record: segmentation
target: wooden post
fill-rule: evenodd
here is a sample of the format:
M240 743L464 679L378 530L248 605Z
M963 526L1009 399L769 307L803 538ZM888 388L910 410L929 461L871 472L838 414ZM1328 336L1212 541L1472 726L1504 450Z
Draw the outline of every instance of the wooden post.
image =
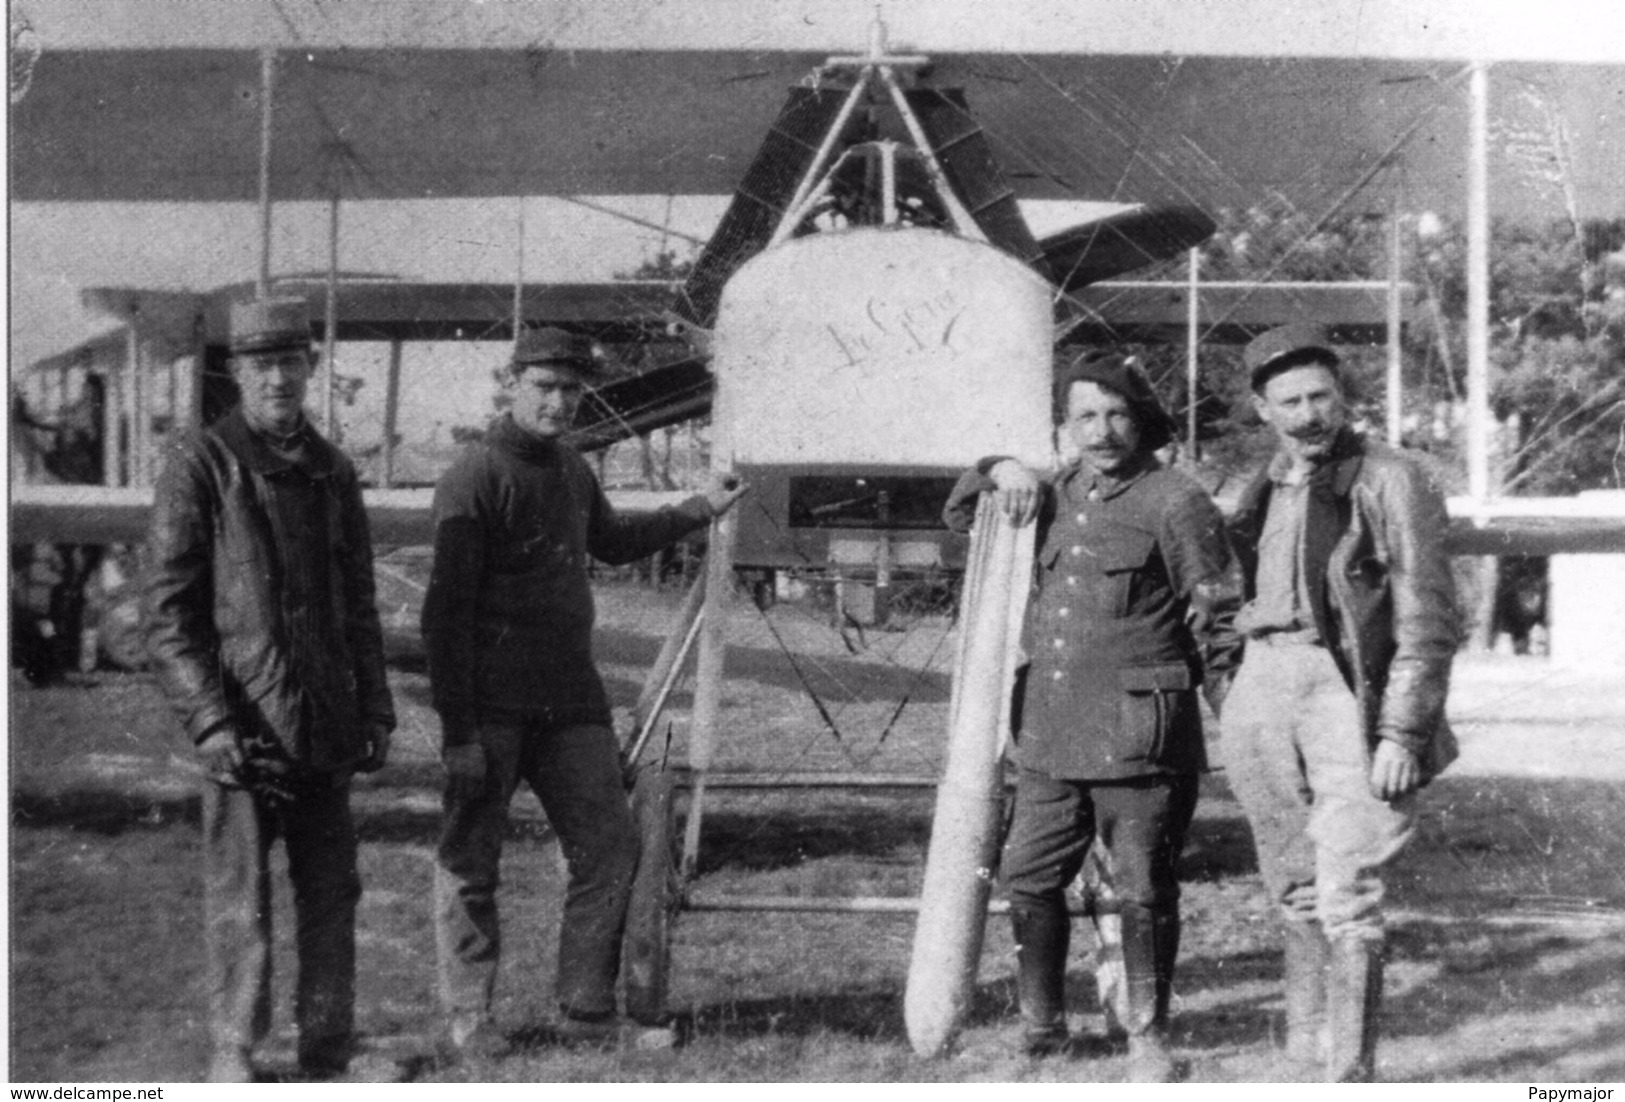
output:
M202 427L204 378L207 358L207 337L205 316L201 307L194 318L192 348L192 361L185 393L185 410L184 425L189 428Z
M272 210L271 205L271 162L274 88L276 59L274 49L264 48L260 51L261 65L261 133L259 171L259 197L261 228L261 244L260 261L257 279L257 295L262 298L268 296L270 291Z
M1188 254L1187 325L1187 432L1186 466L1194 467L1199 459L1198 444L1198 430L1199 326L1200 315L1199 290L1200 251L1193 246Z
M338 427L336 422L335 397L337 386L336 361L337 289L339 250L339 197L336 178L329 203L329 261L326 282L323 358L326 384L323 393L323 430L332 442L339 443Z
M1387 292L1386 340L1387 344L1386 407L1387 439L1395 447L1401 446L1403 434L1403 406L1401 328L1401 223L1397 200L1390 204L1389 218L1389 276Z
M386 382L383 432L381 485L390 488L394 483L395 440L398 421L400 380L402 364L403 340L397 336L391 340Z
M711 521L707 550L706 577L701 626L697 642L698 652L688 760L692 773L692 793L686 822L681 869L685 880L693 875L697 859L706 782L719 730L726 651L727 605L731 595L733 545L737 526L735 510Z
M1469 494L1475 502L1485 502L1492 495L1489 455L1490 411L1488 399L1489 253L1488 180L1488 71L1485 62L1473 62L1470 77L1471 107L1467 210L1468 253L1467 258L1467 453ZM1493 614L1497 575L1497 559L1486 555L1478 560L1478 591L1470 642L1472 650L1487 651L1493 644Z
M180 372L179 363L183 357L174 356L171 351L166 351L164 379L166 390L164 411L167 415L167 432L172 433L176 431L180 423L181 384L179 380Z
M120 429L125 373L117 371L110 361L103 376L104 389L103 394L102 417L103 462L102 485L111 488L120 486Z
M137 486L142 485L141 456L143 435L141 428L145 403L142 382L142 357L138 321L138 308L132 306L127 327L126 382L124 397L126 426L124 485Z
M678 665L685 648L683 641L691 632L693 625L700 621L705 599L706 577L703 573L691 585L670 627L659 652L647 675L638 699L632 710L634 726L642 726L653 709L655 700L674 667Z
M517 233L516 268L512 304L513 349L517 352L518 342L524 326L523 311L523 292L525 273L525 199L520 197L517 221Z
M1488 453L1490 412L1488 399L1489 241L1487 154L1488 150L1488 74L1485 62L1473 62L1470 77L1471 102L1467 210L1467 401L1467 449L1469 492L1474 501L1484 502L1491 494Z
M672 623L661 649L649 671L639 697L632 711L633 728L625 751L628 764L636 764L657 723L698 636L702 622L706 577L703 573L692 584Z

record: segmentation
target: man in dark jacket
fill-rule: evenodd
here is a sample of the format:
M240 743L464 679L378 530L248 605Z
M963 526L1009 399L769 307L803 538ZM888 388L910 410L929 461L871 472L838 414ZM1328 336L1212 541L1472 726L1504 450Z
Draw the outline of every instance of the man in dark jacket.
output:
M313 1075L342 1074L352 1057L356 910L361 891L348 797L350 775L383 766L395 720L384 668L381 628L375 605L370 534L351 461L314 431L301 409L313 366L307 310L302 299L269 299L232 307L232 373L242 393L241 405L209 429L183 434L171 447L154 499L144 597L149 649L162 686L196 748L206 773L202 809L205 886L205 938L212 1038L211 1081L250 1081L250 1049L269 1029L271 957L269 849L277 836L285 841L296 916L298 1057L302 1070Z
M1288 1053L1306 1072L1336 1080L1365 1080L1373 1075L1377 1012L1382 984L1382 870L1415 832L1414 793L1455 756L1455 743L1443 716L1450 669L1458 637L1452 578L1444 545L1447 518L1442 497L1413 459L1352 431L1338 356L1320 326L1296 323L1260 335L1245 350L1257 411L1279 436L1278 453L1243 494L1231 532L1244 571L1247 600L1235 623L1246 639L1245 659L1226 699L1223 720L1227 776L1251 823L1263 877L1284 918Z
M490 1015L500 952L497 906L498 868L509 802L521 779L538 795L569 866L556 982L561 1035L609 1041L622 1033L614 995L626 910L639 850L605 692L592 658L593 600L587 570L588 555L614 565L644 558L726 511L744 490L718 488L650 515L620 516L611 508L586 462L558 437L570 427L586 381L597 373L590 340L560 329L522 331L504 380L512 408L442 476L434 496L435 557L422 615L434 706L441 717L447 782L435 888L440 995L452 1044L459 1053L490 1055L504 1046Z
M1196 482L1162 465L1154 453L1171 439L1171 422L1139 368L1121 356L1091 352L1057 373L1059 472L1041 475L1012 460L988 460L961 479L946 508L950 527L967 528L978 492L995 491L1013 521L1039 520L1036 575L1022 642L1029 661L1018 677L1013 728L1018 776L1014 812L1000 867L1017 945L1018 993L1026 1049L1036 1054L1060 1050L1067 1042L1063 985L1070 929L1065 893L1098 834L1109 850L1121 911L1131 1078L1165 1082L1175 1070L1164 1036L1180 928L1175 868L1197 800L1198 774L1207 767L1196 691L1207 673L1223 679L1229 666L1226 624L1240 589L1217 508Z

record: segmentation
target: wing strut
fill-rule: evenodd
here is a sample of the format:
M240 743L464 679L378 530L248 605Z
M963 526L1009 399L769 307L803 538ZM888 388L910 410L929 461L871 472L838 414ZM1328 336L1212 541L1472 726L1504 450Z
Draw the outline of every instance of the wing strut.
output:
M706 329L713 323L724 283L743 262L765 247L793 200L798 184L818 155L820 138L830 132L847 96L841 89L792 87L785 105L745 175L723 217L678 296L676 312L688 322Z

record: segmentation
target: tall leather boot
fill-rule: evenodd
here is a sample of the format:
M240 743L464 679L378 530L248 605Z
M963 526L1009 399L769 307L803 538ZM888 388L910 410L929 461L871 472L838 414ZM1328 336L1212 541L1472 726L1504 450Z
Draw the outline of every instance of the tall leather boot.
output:
M1326 1067L1326 1082L1369 1082L1373 1079L1378 1019L1382 988L1383 950L1381 942L1345 937L1330 941L1330 967L1328 973L1328 1057Z
M1125 904L1121 912L1126 995L1128 1042L1128 1077L1130 1082L1175 1082L1176 1069L1167 1038L1168 1012L1179 939L1179 918L1177 913L1156 912L1140 906Z
M1068 1041L1064 1002L1064 978L1070 937L1070 919L1063 905L1055 907L1014 906L1011 910L1012 928L1017 952L1017 986L1019 1010L1022 1024L1022 1048L1029 1055L1049 1055L1064 1049Z
M1327 975L1330 959L1330 946L1318 922L1288 921L1285 926L1284 973L1287 1057L1299 1070L1319 1075L1326 1057Z

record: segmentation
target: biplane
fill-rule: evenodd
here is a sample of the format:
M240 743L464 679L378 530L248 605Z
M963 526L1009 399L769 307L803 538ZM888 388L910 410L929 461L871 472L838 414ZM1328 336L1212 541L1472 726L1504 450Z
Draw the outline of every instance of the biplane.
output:
M1056 345L1122 335L1135 325L1180 327L1195 307L1194 291L1116 281L1146 264L1182 256L1214 231L1210 215L1185 202L1130 203L1056 232L1035 236L1018 206L1018 193L965 94L924 55L895 52L877 32L866 53L826 58L790 93L734 185L733 198L686 280L615 288L607 311L603 289L344 280L327 337L378 335L397 342L541 320L588 328L602 339L658 344L664 351L650 367L609 383L585 403L576 440L590 449L706 414L713 416L712 463L747 478L755 490L749 506L710 533L707 575L685 600L635 707L628 752L634 762L649 752L681 672L692 656L697 680L683 769L644 770L636 794L646 845L628 936L627 994L641 1016L658 1016L665 1003L672 923L680 910L793 910L809 904L803 898L728 899L692 890L707 801L730 786L828 787L853 780L848 775L747 777L718 768L731 591L738 573L804 575L860 587L884 614L886 592L899 577L965 569L966 548L943 534L937 516L955 470L978 455L1003 453L1046 462L1050 360ZM13 494L13 532L88 542L127 542L140 532L145 495L136 488ZM427 494L384 487L368 493L377 539L390 544L427 543ZM1372 287L1344 296L1300 287L1295 307L1359 330L1391 332L1391 315ZM1285 296L1256 288L1209 288L1207 303L1241 333L1287 319ZM196 334L204 379L226 300L247 285L178 305ZM106 287L90 294L120 316L161 314L159 296ZM951 1029L961 995L949 991L916 1044L935 1051ZM859 913L912 911L914 899L844 898L820 906ZM885 788L932 787L938 777L870 777ZM680 838L675 815L677 780L688 793ZM957 954L971 954L977 939L960 925ZM1476 548L1469 524L1461 529L1462 549ZM995 672L982 692L996 697L1001 683ZM1603 542L1616 538L1618 523L1598 529ZM936 969L963 984L963 970Z

